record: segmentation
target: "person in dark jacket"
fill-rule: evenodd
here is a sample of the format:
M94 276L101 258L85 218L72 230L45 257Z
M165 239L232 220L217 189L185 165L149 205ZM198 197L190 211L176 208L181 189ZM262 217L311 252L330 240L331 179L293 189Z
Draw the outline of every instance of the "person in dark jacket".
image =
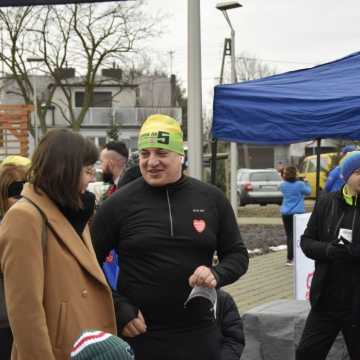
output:
M106 183L110 183L110 186L108 190L102 200L104 200L117 190L119 182L125 171L129 155L129 151L125 143L118 141L111 141L105 145L103 149L100 154L100 159L101 167L103 175L103 181Z
M351 360L360 359L360 223L360 151L354 152L341 163L341 173L346 185L339 191L323 195L317 202L301 240L301 247L307 257L315 260L315 270L311 286L310 295L311 307L299 345L296 351L296 360L325 360L337 335L341 331L344 337Z
M109 250L115 248L118 254L121 272L117 285L119 295L117 321L120 333L134 350L136 359L179 360L197 359L216 360L220 359L221 335L217 325L207 308L184 306L193 287L217 288L235 281L246 272L248 265L248 254L241 237L235 216L230 204L221 191L215 187L181 174L184 151L182 131L177 121L165 115L153 115L145 121L140 131L139 142L141 178L133 181L116 192L99 208L92 225L93 242L99 263L103 262ZM213 255L216 250L219 257L219 265L212 266Z
M116 291L118 278L120 271L118 256L115 250L111 250L110 254L106 258L106 260L103 265L103 270L106 277L112 289ZM142 176L138 165L134 165L127 169L124 174L120 179L118 183L117 188L118 189L124 186L130 182Z
M103 181L110 184L110 186L102 197L101 202L106 200L108 198L116 191L126 183L123 181L124 175L128 179L131 174L126 171L129 155L129 151L125 143L120 141L112 141L107 143L106 143L100 154L100 160L103 177ZM115 251L111 250L102 266L105 275L112 289L115 290L119 271L118 258Z
M238 309L234 300L230 294L222 290L218 290L216 317L221 330L222 337L221 356L220 360L240 360L245 345L245 341L243 327L243 323L239 313Z

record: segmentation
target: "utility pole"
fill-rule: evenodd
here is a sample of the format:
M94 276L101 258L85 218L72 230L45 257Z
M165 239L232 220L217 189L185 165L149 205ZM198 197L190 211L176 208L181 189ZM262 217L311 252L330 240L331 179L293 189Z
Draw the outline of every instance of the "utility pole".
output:
M231 49L231 82L236 83L235 53L235 31L232 25L229 17L226 11L233 9L242 7L242 5L236 1L226 1L228 2L217 3L216 8L222 12L230 28L231 32L231 43L230 41ZM230 200L235 214L237 214L238 207L237 190L237 179L238 157L238 152L237 143L231 141L230 148L230 163L231 167L230 176ZM224 58L226 54L225 52L227 48L228 40L225 40L224 48L225 47L223 58ZM223 64L222 66L222 72L223 70Z
M189 175L198 179L202 180L202 147L203 143L202 126L202 97L201 74L201 49L200 0L188 0L188 148L189 170Z
M175 51L172 50L168 52L170 59L170 77L173 73L173 60L175 52Z
M32 84L33 90L33 104L34 108L33 113L34 135L34 142L35 146L37 146L39 139L39 124L38 109L37 88L37 75L33 74ZM42 63L46 60L44 58L32 57L33 58L28 58L26 59L28 63Z

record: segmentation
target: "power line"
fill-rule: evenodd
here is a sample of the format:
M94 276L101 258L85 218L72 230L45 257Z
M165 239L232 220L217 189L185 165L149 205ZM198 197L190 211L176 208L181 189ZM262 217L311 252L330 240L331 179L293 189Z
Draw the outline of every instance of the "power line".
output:
M316 65L322 62L306 62L290 60L282 60L266 59L251 57L237 56L237 58L242 59L249 60L253 60L265 62L282 63L293 64L312 65Z
M310 65L312 66L331 61L332 60L326 60L318 61L320 60L315 61L311 60L310 61L290 60L270 59L254 57L250 57L236 56L239 58L244 58L248 60L255 60L264 62L275 63L293 64L306 65ZM184 53L186 52L186 49L178 49L177 52ZM156 49L159 50L157 51L170 53L169 51L159 48L161 49ZM213 51L214 50L221 50L219 46L219 48L215 47L211 47Z

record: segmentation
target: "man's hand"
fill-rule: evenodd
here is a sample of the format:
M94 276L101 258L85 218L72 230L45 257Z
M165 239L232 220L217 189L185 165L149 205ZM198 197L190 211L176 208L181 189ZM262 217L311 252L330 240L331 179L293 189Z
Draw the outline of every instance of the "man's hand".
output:
M189 283L191 287L199 286L204 287L211 288L215 288L217 285L217 281L214 275L210 269L211 268L209 268L205 266L199 266L190 277L189 279Z
M147 327L143 316L140 310L139 310L137 318L134 319L127 323L126 325L123 329L121 334L126 337L135 337L146 332Z

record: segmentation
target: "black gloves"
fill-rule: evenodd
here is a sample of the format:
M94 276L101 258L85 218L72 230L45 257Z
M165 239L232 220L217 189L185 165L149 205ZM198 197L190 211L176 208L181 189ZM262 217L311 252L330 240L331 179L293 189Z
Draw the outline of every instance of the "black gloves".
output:
M326 252L327 257L331 260L349 260L352 258L350 250L350 245L345 243L346 244L339 244L338 240L335 241L337 242L332 242L327 245Z
M351 253L352 257L358 260L359 260L360 256L360 244L351 244L349 247L350 255Z

